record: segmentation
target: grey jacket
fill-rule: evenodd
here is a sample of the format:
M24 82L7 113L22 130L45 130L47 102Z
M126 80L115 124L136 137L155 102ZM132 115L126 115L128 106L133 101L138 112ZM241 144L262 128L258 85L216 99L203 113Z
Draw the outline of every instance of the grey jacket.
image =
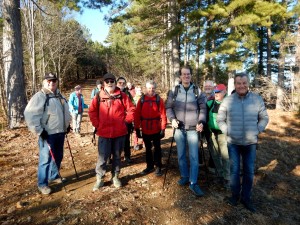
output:
M169 91L167 100L166 105L166 110L167 116L169 120L176 119L183 123L185 129L190 130L194 130L198 122L206 123L206 99L205 95L201 93L200 89L198 87L198 94L197 99L194 92L194 84L191 84L187 92L181 83L179 87L176 99L174 99L174 95L175 87L170 91Z
M64 98L59 94L59 90L56 91L56 95L48 89L42 87L42 90L36 93L30 100L25 109L24 114L26 122L30 131L38 135L42 133L44 128L50 135L53 134L66 132L67 127L69 126L71 117L70 116L68 104ZM50 98L48 103L46 103L46 98L47 100L46 94L48 94Z
M241 145L245 145L256 144L258 140L258 134L264 131L268 123L269 119L263 100L258 94L249 91L246 96L242 97L235 93L225 98L220 106L217 117L217 122L219 127L223 133L227 135L227 142L232 144Z

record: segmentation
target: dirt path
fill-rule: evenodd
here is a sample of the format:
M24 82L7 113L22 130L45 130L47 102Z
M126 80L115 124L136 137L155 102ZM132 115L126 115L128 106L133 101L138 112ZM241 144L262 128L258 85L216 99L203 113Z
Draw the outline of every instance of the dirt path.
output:
M111 185L109 172L105 178L105 185L100 191L92 192L95 179L94 169L97 157L97 150L92 141L92 127L85 111L82 126L82 137L79 138L72 134L68 136L79 177L77 181L74 171L68 147L65 144L65 156L62 164L61 175L69 179L66 185L67 192L58 184L51 185L54 191L50 196L43 196L37 190L36 184L37 180L36 176L38 160L37 138L28 132L26 127L10 131L6 130L0 133L0 163L1 167L0 186L0 224L146 224L267 224L300 224L299 206L300 198L300 167L299 144L300 132L299 121L294 114L274 111L268 111L271 119L266 133L262 135L257 156L257 169L253 198L258 210L256 214L250 213L241 206L234 208L228 206L223 202L223 198L230 194L212 182L213 175L209 173L209 183L202 168L199 178L200 185L205 192L205 196L201 198L194 197L186 187L179 187L176 183L179 178L176 154L176 148L174 148L167 177L166 190L162 190L163 177L157 177L153 174L145 175L139 174L145 167L145 155L144 150L132 151L133 165L128 165L122 162L121 180L124 186L118 190ZM168 127L165 138L162 142L163 154L163 163L166 163L171 140L172 132ZM90 94L95 85L95 79L79 83L84 87L83 92L87 104L90 104ZM65 93L67 98L70 93Z

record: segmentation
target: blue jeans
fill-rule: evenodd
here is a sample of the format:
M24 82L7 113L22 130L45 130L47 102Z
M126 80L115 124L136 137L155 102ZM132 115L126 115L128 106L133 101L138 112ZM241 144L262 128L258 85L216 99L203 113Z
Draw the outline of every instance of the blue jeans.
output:
M121 152L124 147L125 140L125 136L126 135L114 138L107 138L99 137L98 142L98 157L96 166L95 170L96 174L102 177L105 175L107 167L107 162L108 158L112 155L112 174L119 173L120 173L121 158L120 155Z
M189 177L189 180L191 184L196 184L198 179L199 162L198 161L198 134L196 130L188 130L176 129L174 136L176 142L177 148L178 157L178 161L181 177ZM187 145L188 143L189 153L190 168L188 168L186 143Z
M63 149L64 143L65 133L59 133L55 134L49 135L47 140L43 140L40 136L38 141L39 149L39 154L38 175L38 185L39 187L48 186L48 180L53 180L59 178L58 172L63 158ZM55 161L55 163L52 159L52 158L48 144L49 144L53 154Z
M253 183L254 175L254 170L256 154L256 144L248 145L242 146L244 145L237 145L228 143L228 148L230 163L230 184L233 197L237 198L241 195L241 199L247 202L250 201L251 195L251 191ZM242 157L243 169L242 188L240 182L240 157Z

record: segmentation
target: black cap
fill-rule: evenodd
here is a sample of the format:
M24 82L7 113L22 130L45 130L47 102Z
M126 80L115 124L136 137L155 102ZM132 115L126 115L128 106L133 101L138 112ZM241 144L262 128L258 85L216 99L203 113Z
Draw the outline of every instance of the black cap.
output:
M44 79L49 80L57 80L57 78L55 74L51 73L46 73L44 77Z
M108 73L104 75L103 80L112 79L112 80L116 80L115 76L113 74L109 73Z

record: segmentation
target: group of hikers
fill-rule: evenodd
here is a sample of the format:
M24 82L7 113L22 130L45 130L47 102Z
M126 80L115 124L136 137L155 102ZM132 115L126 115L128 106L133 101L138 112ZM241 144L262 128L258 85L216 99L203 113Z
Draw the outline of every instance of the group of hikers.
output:
M161 139L165 137L165 131L168 119L173 129L173 137L176 144L180 178L177 183L181 186L188 186L192 193L199 197L205 195L198 184L199 164L202 160L199 151L199 143L205 136L210 155L210 160L220 181L225 188L231 191L231 196L225 198L225 202L235 207L240 201L249 211L256 211L251 199L252 188L253 184L257 142L259 133L263 132L268 123L268 115L262 98L249 90L249 78L246 73L235 74L234 81L235 92L228 96L225 84L215 84L211 81L205 81L203 93L192 80L191 67L183 66L180 71L180 75L174 87L169 91L165 102L156 92L156 83L152 80L146 82L144 94L141 86L134 86L123 77L116 78L112 73L104 74L102 81L98 80L91 94L92 101L89 106L85 104L81 91L81 86L76 86L68 101L63 97L57 87L57 78L55 74L47 73L44 78L43 88L30 99L24 113L29 130L39 135L38 189L43 194L50 194L52 189L48 186L52 182L61 183L66 181L58 174L63 156L64 137L72 130L70 124L71 116L73 121L73 132L80 135L80 124L84 108L88 108L88 115L98 137L98 156L96 166L96 182L93 187L93 191L100 189L104 184L104 179L107 169L107 164L111 161L112 184L118 188L123 185L120 179L121 163L121 154L123 150L125 163L132 163L130 147L130 133L134 134L134 149L139 150L139 138L143 141L146 151L146 167L141 173L145 175L153 172L158 176L162 176L162 162Z

